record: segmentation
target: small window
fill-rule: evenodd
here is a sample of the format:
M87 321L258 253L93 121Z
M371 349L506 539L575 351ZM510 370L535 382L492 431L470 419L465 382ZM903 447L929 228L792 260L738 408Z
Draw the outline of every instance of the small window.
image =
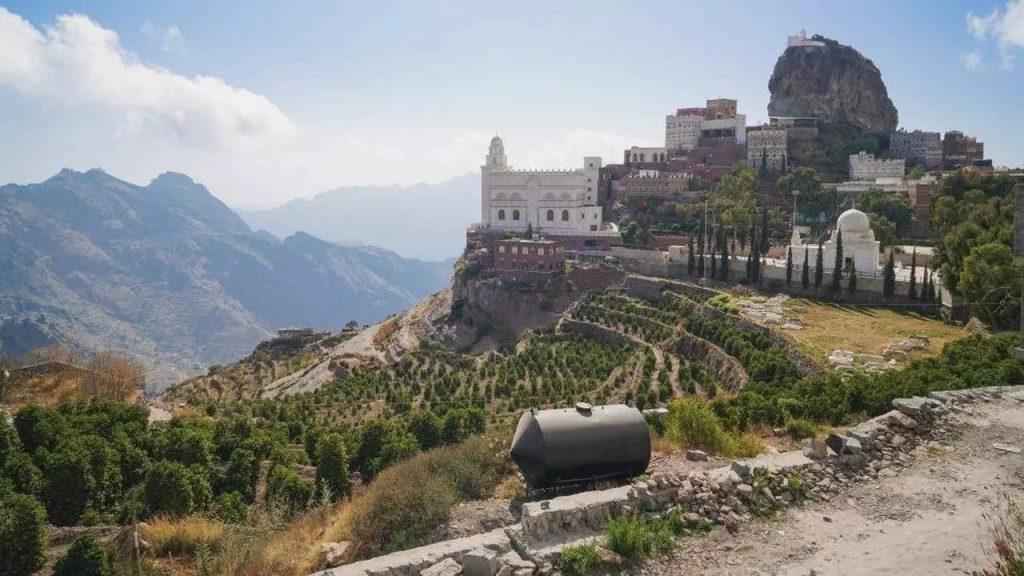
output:
M597 231L597 228L599 228L595 225L591 225L590 228L591 231Z
M499 248L499 253L504 253L506 252L506 248L504 245L500 245Z
M520 213L518 209L514 209L512 213L512 220L516 221L520 220Z
M546 214L546 217L547 221L553 221L554 219L554 211L552 210L548 210Z
M561 214L561 217L562 221L568 221L569 219L569 214L568 210L563 210Z
M518 254L519 252L518 246L513 246L512 249L512 253L514 254Z
M505 220L505 212L503 209L499 209L498 212L498 219L501 220Z
M543 247L539 248L538 249L538 255L542 256L545 255L545 251Z

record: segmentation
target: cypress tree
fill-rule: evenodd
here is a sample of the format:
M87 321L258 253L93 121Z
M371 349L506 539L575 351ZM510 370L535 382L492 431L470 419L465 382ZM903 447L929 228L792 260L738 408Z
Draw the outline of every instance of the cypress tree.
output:
M688 244L687 272L688 276L692 276L694 272L696 265L695 257L694 252L694 244L692 235L689 236Z
M786 273L786 285L790 286L792 282L793 264L792 253L792 249L790 245L787 250Z
M841 282L844 260L841 229L837 229L836 240L836 249L834 266L833 270L831 287L833 292L839 292L841 289Z
M851 264L849 272L848 285L848 293L852 295L856 291L857 285L857 277L856 272L855 261L851 259Z
M916 246L913 252L910 273L910 278L908 290L908 299L912 301L917 299L916 267Z
M934 272L932 272L929 278L929 296L928 300L930 304L935 304L939 303L938 292L935 285Z
M730 255L728 243L724 242L722 244L722 258L720 264L720 272L719 276L721 281L728 281L729 275L729 269Z
M886 299L893 297L895 291L895 279L894 256L895 255L891 247L889 257L884 269L883 284L883 293Z
M762 206L761 219L761 232L759 250L761 254L767 254L769 246L768 235L767 210L767 206L766 204Z
M810 283L809 253L805 245L805 254L801 276L801 283L803 290L808 290Z
M714 250L709 250L710 266L710 278L714 280L718 278L718 274L716 256Z
M919 296L919 300L922 304L927 303L928 289L929 280L930 272L926 264L923 274L923 278Z
M823 244L819 240L818 251L816 258L815 276L814 281L816 291L819 290L823 282Z

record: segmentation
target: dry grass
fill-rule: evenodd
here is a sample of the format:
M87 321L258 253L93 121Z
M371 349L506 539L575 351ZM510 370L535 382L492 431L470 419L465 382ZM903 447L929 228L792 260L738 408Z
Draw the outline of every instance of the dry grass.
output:
M219 548L224 540L228 527L222 523L198 516L189 516L180 518L159 517L139 525L139 537L149 543L151 552L154 556L183 555L193 556L198 548L205 546L213 550Z
M397 316L383 323L378 329L373 338L373 344L378 347L384 345L389 339L400 327L399 320Z
M937 355L945 344L963 337L967 332L961 327L944 323L939 320L914 313L901 313L894 310L882 308L857 308L803 299L792 299L783 306L787 314L801 318L804 324L803 330L793 331L779 330L797 343L802 350L821 364L827 367L827 356L835 349L847 349L858 353L880 355L888 343L914 335L923 335L931 340L925 349L911 354L910 359Z

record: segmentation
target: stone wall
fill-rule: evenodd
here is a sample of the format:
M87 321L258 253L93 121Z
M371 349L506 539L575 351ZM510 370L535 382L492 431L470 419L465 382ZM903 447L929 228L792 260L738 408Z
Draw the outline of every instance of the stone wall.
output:
M724 388L730 391L737 391L749 380L749 376L738 359L726 353L723 349L711 342L683 330L677 334L677 339L672 351L684 357L706 364L711 370L716 380L721 383Z
M614 346L636 345L647 346L644 342L638 339L613 329L595 323L564 317L559 322L560 329L565 332L576 333L597 341Z

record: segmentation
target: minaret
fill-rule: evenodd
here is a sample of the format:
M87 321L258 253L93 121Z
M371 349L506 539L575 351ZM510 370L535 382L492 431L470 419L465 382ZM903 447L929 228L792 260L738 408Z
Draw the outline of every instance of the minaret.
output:
M508 166L503 143L499 136L495 136L491 140L488 153L484 164L481 168L481 222L486 228L490 223L491 173L508 170Z

